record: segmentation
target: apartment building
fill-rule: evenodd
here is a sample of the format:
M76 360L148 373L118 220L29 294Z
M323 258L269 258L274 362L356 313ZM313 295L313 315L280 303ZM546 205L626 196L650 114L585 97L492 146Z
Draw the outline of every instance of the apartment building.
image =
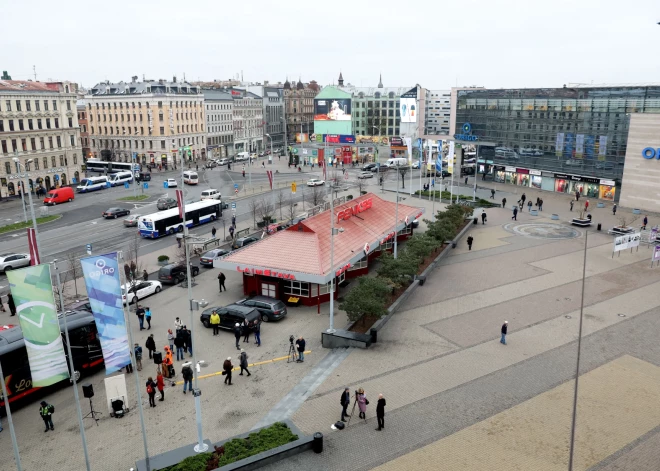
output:
M224 91L213 89L204 89L202 92L204 96L204 103L206 118L206 127L207 131L206 138L207 155L211 158L222 158L234 155L233 122L233 111L234 101L230 93Z

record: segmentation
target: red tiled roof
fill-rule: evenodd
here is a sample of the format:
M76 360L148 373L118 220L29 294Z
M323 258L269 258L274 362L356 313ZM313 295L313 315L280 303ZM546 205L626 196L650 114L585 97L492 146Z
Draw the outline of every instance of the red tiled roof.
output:
M305 231L299 231L297 226L276 233L222 259L225 263L318 275L330 274L330 252L331 224L329 211L325 211L301 222ZM334 266L338 267L346 263L362 251L367 243L371 245L371 250L375 249L379 240L394 230L395 203L383 200L374 194L368 193L334 208L335 228L342 228L343 232L338 233L334 239ZM337 212L352 207L368 199L372 199L372 206L355 216L337 223ZM407 216L410 222L421 213L421 209L399 203L398 211L399 231Z
M54 90L45 83L41 82L30 81L16 80L0 80L0 91L12 91L16 92L27 91L40 91L57 92L57 89Z

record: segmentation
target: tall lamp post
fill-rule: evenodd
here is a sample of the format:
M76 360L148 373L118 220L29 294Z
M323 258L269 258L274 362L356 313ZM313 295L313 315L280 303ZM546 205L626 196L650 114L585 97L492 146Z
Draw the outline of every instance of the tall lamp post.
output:
M286 158L289 159L288 147L287 132L287 124L285 116L284 116L280 119L282 119L284 128L284 150Z
M270 139L270 144L271 152L270 157L272 161L273 153L273 139L268 132L265 136Z
M330 269L331 273L330 290L330 317L328 333L333 333L336 331L334 327L334 306L335 284L334 255L334 237L338 232L343 232L343 228L335 229L334 224L334 195L331 187L331 209L330 213L331 221L331 236L330 259Z
M35 233L35 237L37 253L39 253L38 246L39 248L38 237L38 232L32 197L31 191L28 187L28 195L31 215L33 226ZM19 157L14 157L13 160L16 164L19 170L19 175L21 166ZM25 184L21 178L21 184L24 194L25 190ZM25 164L29 164L33 162L33 159L28 159ZM26 175L29 180L29 176L26 172ZM25 172L25 167L23 164L23 168ZM27 223L27 217L26 220Z

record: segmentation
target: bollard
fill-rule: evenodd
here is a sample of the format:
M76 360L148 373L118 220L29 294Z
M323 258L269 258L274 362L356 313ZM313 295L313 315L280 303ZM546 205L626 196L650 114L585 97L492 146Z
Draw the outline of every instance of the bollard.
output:
M377 329L371 327L370 332L372 343L377 343L377 333L378 333Z
M315 432L313 436L312 448L315 453L319 454L323 452L323 434L319 432Z

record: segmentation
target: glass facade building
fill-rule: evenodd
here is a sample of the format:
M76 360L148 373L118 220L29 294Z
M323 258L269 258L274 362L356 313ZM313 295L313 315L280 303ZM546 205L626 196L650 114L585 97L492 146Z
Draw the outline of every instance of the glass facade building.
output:
M562 192L580 192L588 197L614 199L621 182L631 113L660 113L660 86L644 86L640 85L601 87L570 85L564 88L548 89L461 89L456 91L456 125L455 134L460 134L464 123L470 123L477 140L497 143L495 149L484 149L479 158L479 171L499 182Z

